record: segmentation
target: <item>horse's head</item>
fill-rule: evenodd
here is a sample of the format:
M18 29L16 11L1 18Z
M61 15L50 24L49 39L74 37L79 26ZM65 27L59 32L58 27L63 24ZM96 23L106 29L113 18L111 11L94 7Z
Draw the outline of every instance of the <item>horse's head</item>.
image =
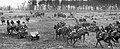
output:
M68 26L67 31L68 33L72 31L73 30L69 27Z
M57 29L58 28L57 25L54 25L54 29Z

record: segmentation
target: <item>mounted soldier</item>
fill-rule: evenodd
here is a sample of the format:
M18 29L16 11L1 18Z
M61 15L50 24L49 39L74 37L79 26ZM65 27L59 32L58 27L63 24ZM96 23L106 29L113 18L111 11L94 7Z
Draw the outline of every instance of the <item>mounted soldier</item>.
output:
M112 25L110 24L104 28L106 29L104 30L107 30L107 32L111 30L112 29Z
M10 25L10 23L8 19L7 21L7 25Z
M19 31L18 29L18 33L17 36L18 34L18 38L25 37L27 36L25 35L28 35L27 29L22 26L23 27L20 27Z
M66 24L66 23L62 21L57 24L58 27L59 25L59 29L58 30L62 29Z
M14 25L15 24L13 20L11 20L10 24L11 22L11 25Z
M7 21L7 33L10 33L10 27L11 29L10 24L9 20L7 20Z
M12 32L16 31L16 26L13 20L12 19L9 25L9 21L7 21L8 25L7 23L7 30L9 34L14 33Z
M22 26L20 22L22 21L19 20L15 22L17 23L16 27L16 31L18 32L21 28Z
M26 29L28 28L25 22L22 22L22 27Z
M30 18L31 17L26 16L26 21L29 22Z
M59 23L63 26L67 25L66 24L64 21L62 21Z

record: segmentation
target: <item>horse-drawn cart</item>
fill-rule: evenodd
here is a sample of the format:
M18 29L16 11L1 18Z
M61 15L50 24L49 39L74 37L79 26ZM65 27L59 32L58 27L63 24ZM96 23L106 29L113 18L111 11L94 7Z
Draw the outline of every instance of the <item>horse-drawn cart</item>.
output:
M9 35L14 35L14 36L17 36L18 39L20 39L20 38L25 38L30 40L38 40L40 38L40 33L38 31L30 32L26 28L21 28L21 29L19 29L15 27L12 27L12 26L7 26L7 31ZM17 29L18 29L18 30Z
M27 38L29 40L39 40L40 36L40 33L37 31L29 32L26 30L22 30L17 34L19 39L20 38L22 38L20 37Z

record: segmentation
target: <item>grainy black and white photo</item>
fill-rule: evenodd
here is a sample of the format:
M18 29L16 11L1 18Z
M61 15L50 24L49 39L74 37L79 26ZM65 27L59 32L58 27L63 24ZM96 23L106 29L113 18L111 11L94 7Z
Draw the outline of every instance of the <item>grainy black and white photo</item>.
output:
M120 0L0 0L0 49L120 49Z

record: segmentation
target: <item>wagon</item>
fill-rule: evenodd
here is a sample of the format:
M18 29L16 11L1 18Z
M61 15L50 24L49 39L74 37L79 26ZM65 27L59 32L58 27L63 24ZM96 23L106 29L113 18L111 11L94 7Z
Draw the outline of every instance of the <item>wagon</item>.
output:
M40 36L40 33L38 31L34 31L32 32L28 32L28 34L27 39L30 40L39 40Z

